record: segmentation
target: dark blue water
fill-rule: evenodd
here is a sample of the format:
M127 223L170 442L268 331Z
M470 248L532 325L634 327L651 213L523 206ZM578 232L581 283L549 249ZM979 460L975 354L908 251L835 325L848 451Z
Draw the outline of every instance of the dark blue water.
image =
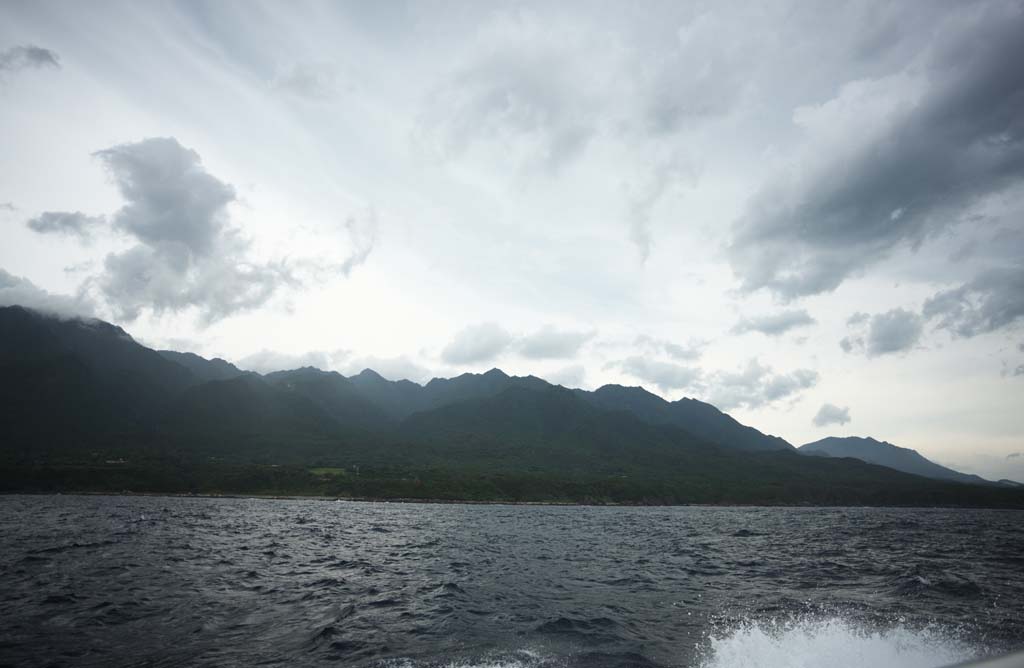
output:
M34 666L626 666L929 666L1024 645L1024 513L1013 511L737 508L626 508L386 504L315 501L115 497L0 497L0 664Z

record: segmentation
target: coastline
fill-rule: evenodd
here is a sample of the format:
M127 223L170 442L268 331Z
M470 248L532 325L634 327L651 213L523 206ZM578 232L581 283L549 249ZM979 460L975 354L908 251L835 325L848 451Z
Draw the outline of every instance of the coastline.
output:
M1022 507L952 505L948 504L909 504L903 505L784 503L773 504L757 503L670 503L609 502L541 501L436 499L373 497L342 497L315 495L273 495L269 494L138 492L131 491L111 492L85 491L50 492L11 491L0 492L0 496L52 496L184 498L210 499L302 501L368 503L390 503L412 505L459 505L504 506L567 507L663 508L691 507L706 508L786 508L831 509L840 508L919 509L1024 511Z

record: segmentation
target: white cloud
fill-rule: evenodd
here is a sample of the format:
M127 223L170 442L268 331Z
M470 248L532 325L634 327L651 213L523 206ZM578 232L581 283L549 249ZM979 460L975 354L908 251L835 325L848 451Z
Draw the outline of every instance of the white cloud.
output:
M304 353L292 354L266 349L262 349L239 359L235 364L241 369L263 374L278 371L291 370L306 367L313 367L324 371L339 370L349 357L351 353L347 350L321 351L308 351Z
M810 369L797 369L787 373L775 373L771 366L763 365L756 359L749 359L746 365L735 371L718 371L706 376L704 382L706 389L706 400L722 410L726 411L736 408L756 409L783 400L797 397L801 392L814 386L819 380L818 373Z
M823 403L811 422L818 427L823 427L831 425L843 425L851 421L848 407L839 407L829 403Z
M663 391L668 391L693 387L697 384L701 377L700 369L662 361L652 360L639 356L632 356L616 364L622 371L643 381L654 385Z
M506 330L494 323L483 323L469 326L457 333L441 352L441 359L450 364L461 365L492 361L506 351L514 339Z
M783 311L767 315L741 319L732 329L733 333L758 332L770 336L778 336L796 328L813 325L816 321L803 309Z
M37 286L26 278L18 277L0 269L0 306L21 306L35 310L64 317L88 317L94 314L94 307L85 296L70 296L50 293Z
M518 342L519 352L525 357L533 359L547 359L570 358L575 356L583 345L594 336L594 332L559 330L549 325L546 325L534 333L523 337Z

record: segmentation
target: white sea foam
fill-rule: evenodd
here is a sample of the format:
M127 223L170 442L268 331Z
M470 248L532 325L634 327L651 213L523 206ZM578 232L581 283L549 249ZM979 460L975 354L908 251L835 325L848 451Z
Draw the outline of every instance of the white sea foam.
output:
M898 624L883 630L864 629L839 617L824 619L801 619L779 623L771 622L748 622L720 636L710 638L702 668L932 668L972 659L979 651L937 629L914 630Z
M955 633L935 627L916 629L896 622L883 629L870 629L840 616L773 620L746 621L722 633L712 635L701 647L700 658L679 656L679 666L706 668L939 668L975 658L984 653L977 647L957 639ZM521 649L482 657L423 663L406 660L384 662L386 668L549 668L555 666L586 667L587 661L574 653L564 654Z

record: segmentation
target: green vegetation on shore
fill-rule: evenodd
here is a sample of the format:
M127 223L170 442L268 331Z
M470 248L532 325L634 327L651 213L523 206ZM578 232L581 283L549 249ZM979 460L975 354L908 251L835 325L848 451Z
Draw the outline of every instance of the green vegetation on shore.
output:
M741 424L710 405L689 398L671 403L640 389L609 385L592 392L562 388L533 377L511 377L498 370L432 381L425 386L387 380L369 370L351 377L310 368L260 375L240 371L224 361L150 350L113 325L96 321L59 320L15 307L0 309L0 426L0 492L135 492L562 503L880 505L1024 507L1024 489L930 479L849 458L804 456L782 439Z
M626 476L571 476L548 472L488 472L448 469L361 468L358 474L335 467L312 467L152 459L137 463L90 464L69 462L32 465L0 465L0 492L59 492L301 496L371 499L664 505L689 504L951 506L1022 507L1021 494L1015 490L926 481L900 474L881 480L868 464L856 474L844 472L827 482L795 474L789 464L800 461L797 455L775 455L779 460L765 463L753 473L722 477L704 475ZM844 462L836 460L836 468L844 469Z

